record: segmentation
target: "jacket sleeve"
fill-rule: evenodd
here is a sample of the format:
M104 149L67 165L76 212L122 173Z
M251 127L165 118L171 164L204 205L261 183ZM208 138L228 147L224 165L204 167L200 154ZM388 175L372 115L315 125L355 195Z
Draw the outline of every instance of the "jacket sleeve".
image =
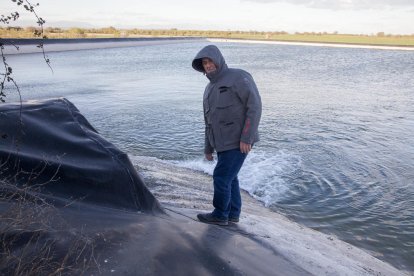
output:
M262 107L261 98L259 92L255 83L251 75L246 72L241 77L238 81L236 87L236 91L238 95L245 107L246 112L245 115L245 119L240 140L245 143L249 144L253 143L257 134L262 111Z
M204 152L205 154L209 154L214 152L214 148L211 145L209 141L208 134L209 128L206 124L205 131L205 135Z

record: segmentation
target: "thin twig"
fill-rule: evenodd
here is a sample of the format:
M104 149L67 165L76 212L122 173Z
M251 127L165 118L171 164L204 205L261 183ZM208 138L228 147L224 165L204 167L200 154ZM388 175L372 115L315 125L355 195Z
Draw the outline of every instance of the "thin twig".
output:
M48 39L46 38L48 37L44 36L44 30L43 26L46 21L40 17L38 15L34 9L34 6L27 0L24 1L29 5L30 12L31 11L35 15L38 21L37 22L41 29L39 36L41 36L41 40L42 39L39 45L38 46L42 51L43 57L46 63L52 72L53 74L53 70L50 64L50 60L49 59L46 55L43 45L44 39ZM37 5L39 5L38 3Z

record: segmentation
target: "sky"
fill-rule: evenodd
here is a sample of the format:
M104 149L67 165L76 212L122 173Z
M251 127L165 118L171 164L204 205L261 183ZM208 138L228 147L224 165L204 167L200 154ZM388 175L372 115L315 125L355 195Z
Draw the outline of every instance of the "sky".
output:
M262 31L311 32L332 32L356 34L375 34L382 31L388 34L414 34L414 0L204 0L118 0L114 1L104 0L31 0L31 4L40 3L37 12L46 22L45 27L77 27L96 28L113 26L117 28L164 29L176 28L180 29ZM8 14L13 11L19 11L21 17L16 25L22 26L35 25L36 20L32 20L33 16L17 6L12 0L0 0L0 14Z

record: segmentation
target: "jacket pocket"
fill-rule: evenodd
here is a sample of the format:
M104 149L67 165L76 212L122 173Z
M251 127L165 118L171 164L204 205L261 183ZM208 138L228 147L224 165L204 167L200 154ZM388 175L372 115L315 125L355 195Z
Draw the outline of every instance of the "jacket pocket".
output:
M230 107L230 106L234 105L236 99L234 93L231 88L232 87L222 86L218 88L220 89L219 90L218 97L217 108L221 109Z
M239 124L235 121L230 121L228 122L224 122L220 124L220 131L222 144L225 146L234 144L239 142L240 141L241 133L241 128Z

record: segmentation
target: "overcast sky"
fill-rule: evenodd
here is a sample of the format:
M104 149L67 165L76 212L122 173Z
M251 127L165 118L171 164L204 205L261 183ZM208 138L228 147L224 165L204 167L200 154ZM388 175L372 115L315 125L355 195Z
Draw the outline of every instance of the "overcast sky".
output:
M176 1L168 0L118 0L114 1L102 0L32 0L33 3L41 3L37 10L39 15L47 21L46 27L51 26L67 27L71 26L90 27L104 27L113 26L119 28L166 28L216 30L244 30L302 32L332 32L360 34L375 34L379 32L398 34L414 34L414 0L207 0L180 0ZM5 14L15 10L16 4L9 0L0 0L0 13ZM20 25L27 25L31 17L23 16L25 12L21 9Z

